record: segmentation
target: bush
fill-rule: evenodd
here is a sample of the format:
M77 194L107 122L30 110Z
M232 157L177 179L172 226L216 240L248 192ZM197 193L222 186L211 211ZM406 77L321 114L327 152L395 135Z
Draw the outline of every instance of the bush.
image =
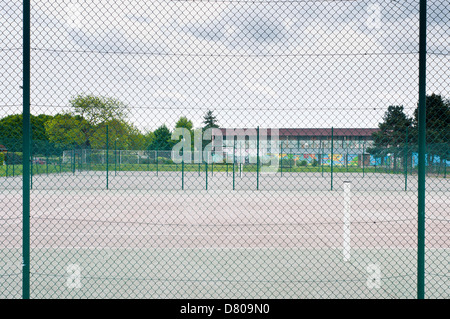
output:
M158 157L158 164L174 164L174 163L170 158L164 157Z
M314 159L311 164L313 167L317 167L319 163L318 162L316 159Z
M142 157L140 159L140 163L143 164L155 164L156 162L154 158L150 158Z
M305 160L301 160L303 161L299 161L297 162L297 166L302 167L306 167L307 165L307 161Z
M22 164L22 159L23 153L19 152L8 152L6 155L4 161L8 164L6 165L11 165L16 164L14 165L21 164Z
M3 165L5 156L4 153L0 152L0 165Z
M291 158L290 159L288 158L283 158L281 161L281 165L284 167L291 167L295 165L295 160Z

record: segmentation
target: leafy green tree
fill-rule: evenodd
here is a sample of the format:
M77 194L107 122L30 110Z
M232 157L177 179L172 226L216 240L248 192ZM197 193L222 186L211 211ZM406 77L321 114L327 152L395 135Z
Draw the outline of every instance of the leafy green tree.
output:
M145 135L139 131L139 129L130 124L129 126L128 137L128 149L135 150L143 150L147 149L147 140L146 135Z
M150 144L151 146L152 142L155 138L154 132L150 131L149 131L144 134L145 144L144 150L145 149L150 149Z
M450 159L450 102L448 99L444 99L441 95L432 94L426 96L426 134L427 154L429 163L432 161L434 156L439 156L441 161ZM418 106L414 112L413 126L414 128L414 140L417 144L418 138Z
M69 101L72 108L72 113L60 114L56 116L45 125L45 131L51 141L59 145L74 146L82 148L104 148L106 145L106 125L109 126L110 141L118 141L118 147L125 148L129 145L128 134L134 130L130 125L126 123L127 106L123 103L115 99L100 96L86 95L77 95Z
M80 116L75 116L66 112L65 114L58 114L50 120L45 123L45 130L50 142L56 145L61 148L77 146L82 146L85 142L89 140L88 132L90 131L89 124L85 119Z
M383 157L390 153L396 158L403 155L405 149L406 137L409 133L406 129L412 125L412 119L407 116L404 112L404 106L392 106L391 104L386 112L381 123L379 125L380 130L372 135L374 142L374 146L367 149L369 153L377 157ZM394 159L394 166L396 165L396 161Z
M0 119L0 143L6 146L10 150L21 152L23 151L23 114L13 114ZM53 119L54 116L42 114L37 116L30 115L31 135L33 146L33 153L39 150L42 151L49 147L49 137L45 129L45 124L49 121Z
M0 144L4 145L8 150L22 151L23 128L22 125L23 116L20 114L15 115L10 115L0 119Z
M193 123L192 121L187 119L186 117L182 116L177 122L175 126L175 128L185 128L191 131L192 131L193 127Z
M69 102L75 115L79 115L89 122L88 123L94 126L113 120L124 121L126 120L128 108L124 103L116 99L102 96L86 95L81 94L72 98Z
M190 134L191 146L192 150L194 146L194 137L193 122L186 117L182 116L183 117L180 117L175 126L175 130L177 128L184 128L188 130L189 130ZM178 139L173 141L174 144L178 143L181 139L181 137Z
M149 146L150 151L151 150L171 150L174 144L172 140L171 139L171 133L169 129L168 129L166 125L163 125L159 127L152 133L154 134L154 138L151 142Z
M90 144L91 148L96 149L106 149L107 139L106 133L108 128L108 137L109 147L112 148L114 144L118 149L129 149L129 136L133 128L127 123L120 120L114 119L102 123L95 126L92 131L92 135L90 138Z

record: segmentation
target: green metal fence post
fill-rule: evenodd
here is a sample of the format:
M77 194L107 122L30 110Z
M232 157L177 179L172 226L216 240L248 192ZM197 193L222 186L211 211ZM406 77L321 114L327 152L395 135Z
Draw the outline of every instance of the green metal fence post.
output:
M75 153L74 149L72 149L71 164L71 169L74 176L75 174Z
M106 126L106 188L108 191L109 187L109 128L107 124Z
M22 160L23 164L23 185L22 190L23 194L22 199L23 206L22 235L22 299L30 299L30 202L31 172L30 162L31 154L31 134L30 111L30 25L30 0L24 0L23 5L23 92L23 156Z
M83 171L83 150L80 146L79 159L79 163L78 161L79 167L79 171Z
M293 160L292 152L292 148L289 148L289 158L288 156L289 162L289 170L291 174L292 171L292 158Z
M242 160L242 144L240 140L239 145L239 150L240 154L239 159L240 160L239 167L239 176L241 179L242 175L242 163L243 165Z
M31 157L30 170L30 189L33 189L33 175L34 171L33 160L32 150L31 148L31 152L30 159Z
M321 153L317 153L317 158L319 159L315 162L317 162L317 172L320 172L321 167L319 161L320 159L320 161L322 160L320 154Z
M444 178L448 177L447 176L447 160L445 160L444 165Z
M407 191L407 184L408 166L408 127L406 127L406 131L405 146L405 153L404 166L405 184L405 191Z
M184 189L184 149L182 152L182 172L181 176L182 174L182 178L181 182L182 184L181 187L183 191Z
M117 138L114 142L114 164L115 176L117 176Z
M233 152L233 190L235 190L235 161L236 145L236 137L234 137Z
M208 189L208 164L206 159L205 164L205 184L206 182L205 187L207 191Z
M280 148L280 163L281 163L280 167L281 177L283 176L283 142L281 139Z
M260 163L259 152L260 141L259 130L259 125L257 128L257 167L256 172L257 182L256 189L259 190L259 167Z
M324 154L325 156L324 151L324 145L322 145L321 163L321 174L323 178L324 172Z
M348 173L349 172L348 167L348 160L349 156L348 152L348 148L347 147L346 158L346 172Z
M331 177L331 190L333 190L333 166L334 158L333 154L334 144L334 129L332 126L331 131L331 157L330 161Z
M445 159L444 166L444 178L446 178L447 168L447 159ZM13 167L14 169L14 166Z
M8 156L8 152L6 152L4 160L4 163L6 167L6 176L7 178L9 174L8 169L8 165L9 167L7 160Z
M419 94L418 117L419 143L419 162L418 185L418 238L417 291L417 299L425 299L425 163L426 141L426 35L426 18L427 0L420 0L420 10L419 15L420 19L419 24Z
M365 143L363 143L362 161L363 179L365 176Z

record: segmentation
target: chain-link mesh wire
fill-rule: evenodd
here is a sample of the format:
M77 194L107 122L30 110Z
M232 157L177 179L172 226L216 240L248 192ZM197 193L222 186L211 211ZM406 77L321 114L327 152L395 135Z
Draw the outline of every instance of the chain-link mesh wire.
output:
M32 1L31 12L31 126L30 289L32 298L415 298L417 293L418 203L418 77L419 1L200 1ZM427 105L425 297L448 298L450 161L449 8L445 0L428 0L427 31ZM20 299L22 286L22 69L22 2L2 0L0 35L0 191L0 297Z

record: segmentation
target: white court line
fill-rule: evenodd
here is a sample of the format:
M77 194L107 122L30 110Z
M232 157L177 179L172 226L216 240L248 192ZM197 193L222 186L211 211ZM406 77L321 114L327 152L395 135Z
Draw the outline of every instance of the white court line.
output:
M351 249L350 245L351 241L351 237L352 237L350 228L351 222L351 212L350 214L351 206L351 183L348 181L344 181L344 200L343 207L344 205L343 218L343 253L344 261L348 261L350 259L351 255L350 251Z

